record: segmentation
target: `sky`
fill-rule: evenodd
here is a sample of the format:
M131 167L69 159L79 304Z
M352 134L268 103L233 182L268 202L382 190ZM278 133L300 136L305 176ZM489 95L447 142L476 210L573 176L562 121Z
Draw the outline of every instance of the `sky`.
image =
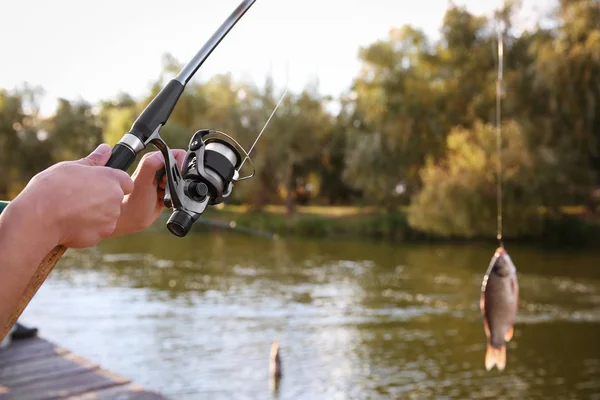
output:
M80 98L92 102L113 97L121 91L136 97L147 94L151 83L160 75L162 56L168 52L185 64L202 46L241 1L235 0L110 0L95 1L55 0L14 0L0 5L0 87L11 89L23 82L42 86L46 92L42 105L42 114L53 112L58 96L74 100ZM337 96L347 89L360 68L358 49L386 36L391 28L409 24L424 30L433 39L437 35L450 0L258 0L216 49L193 79L202 80L218 73L231 72L236 78L253 79L261 84L270 72L281 88L287 83L290 90L299 91L318 75L320 92ZM487 15L500 6L502 0L454 0L455 4L466 6L470 12ZM525 10L538 11L544 8L550 0L524 0Z

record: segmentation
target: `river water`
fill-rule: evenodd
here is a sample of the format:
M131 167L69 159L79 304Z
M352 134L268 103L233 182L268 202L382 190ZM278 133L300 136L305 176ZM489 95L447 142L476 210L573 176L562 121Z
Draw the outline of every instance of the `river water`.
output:
M495 248L484 245L395 245L358 241L287 239L274 241L231 233L196 233L184 238L175 238L165 229L107 241L92 250L69 250L25 312L21 321L39 327L41 335L150 389L159 391L173 399L460 399L483 398L526 399L600 399L600 252L570 252L522 247L508 243L507 248L519 270L520 306L514 338L508 345L506 371L484 369L485 337L478 307L481 281ZM273 340L280 342L284 376L276 389L269 378L268 359Z

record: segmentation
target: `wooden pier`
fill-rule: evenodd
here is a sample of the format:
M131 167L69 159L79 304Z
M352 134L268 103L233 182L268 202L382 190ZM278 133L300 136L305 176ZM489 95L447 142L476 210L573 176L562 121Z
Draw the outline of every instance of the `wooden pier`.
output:
M14 341L8 347L0 349L0 400L35 400L58 399L86 400L99 399L135 400L167 400L163 395L148 391L127 379L105 370L98 365L90 362L71 352L39 337Z

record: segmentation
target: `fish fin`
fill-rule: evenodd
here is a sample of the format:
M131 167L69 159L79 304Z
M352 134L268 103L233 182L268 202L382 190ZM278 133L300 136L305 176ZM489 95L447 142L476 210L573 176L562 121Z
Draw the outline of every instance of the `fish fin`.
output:
M514 327L510 327L506 332L504 338L506 342L508 342L512 339L514 332Z
M480 311L483 313L485 309L485 294L482 292L481 294L479 306L480 307Z
M485 366L487 371L490 371L495 365L499 371L503 371L506 365L506 347L504 346L498 349L493 347L488 342L485 359Z
M490 331L488 322L486 317L484 315L484 328L486 336L487 337L489 338L491 334Z
M492 346L488 343L486 352L485 361L485 366L487 371L490 371L496 363L495 357L494 354L494 350Z
M506 363L506 346L502 346L498 351L497 349L497 362L496 364L499 371L503 371L505 369Z
M515 316L512 321L513 325L510 330L510 338L512 338L513 334L514 326L516 318L516 314L518 313L519 305L519 286L517 281L515 278L514 283L514 310ZM506 341L510 341L510 339L506 339ZM507 334L508 336L508 331Z
M487 319L485 315L485 294L483 293L481 294L480 303L480 308L483 318L485 332L487 337L489 338L490 336L490 332Z

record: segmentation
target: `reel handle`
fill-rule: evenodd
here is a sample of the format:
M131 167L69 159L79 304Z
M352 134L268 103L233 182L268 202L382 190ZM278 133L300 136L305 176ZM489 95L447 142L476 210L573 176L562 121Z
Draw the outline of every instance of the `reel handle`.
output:
M181 210L174 210L167 222L167 229L174 235L178 237L184 237L188 234L192 227L195 221L189 214Z

